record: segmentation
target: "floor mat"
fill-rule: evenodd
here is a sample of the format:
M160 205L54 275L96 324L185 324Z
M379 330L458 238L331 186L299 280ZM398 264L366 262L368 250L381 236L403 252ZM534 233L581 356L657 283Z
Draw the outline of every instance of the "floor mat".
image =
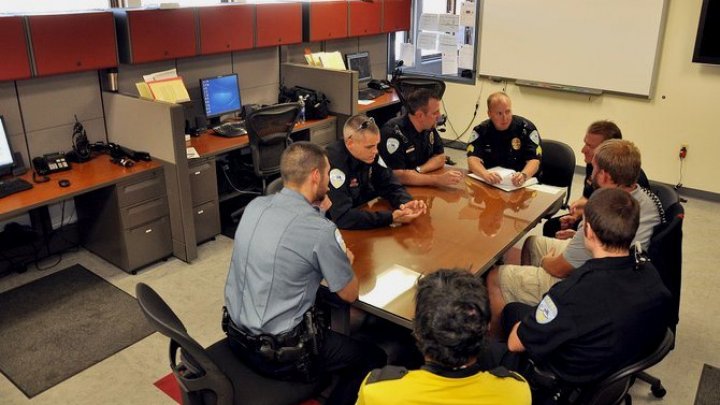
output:
M695 405L715 405L720 404L720 368L705 364L702 372L695 399Z
M0 296L0 371L20 389L29 398L38 394L148 336L154 331L147 322L138 305L136 299L80 265L76 265L1 294Z

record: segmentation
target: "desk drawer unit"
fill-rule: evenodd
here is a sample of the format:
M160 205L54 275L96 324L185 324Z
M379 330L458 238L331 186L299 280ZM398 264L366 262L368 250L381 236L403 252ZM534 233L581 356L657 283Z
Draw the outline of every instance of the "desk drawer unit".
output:
M310 140L311 142L319 145L326 146L336 140L337 129L336 128L336 122L334 120L326 124L320 125L311 129L310 134Z
M192 199L196 241L198 243L211 239L220 233L221 229L220 217L218 201L218 195L217 178L215 164L215 158L209 158L205 159L195 159L189 161L189 171Z
M109 261L123 270L134 274L138 268L172 255L172 243L168 204L163 173L162 169L156 169L115 185L82 195L76 199L79 216L82 222L84 245L87 249Z

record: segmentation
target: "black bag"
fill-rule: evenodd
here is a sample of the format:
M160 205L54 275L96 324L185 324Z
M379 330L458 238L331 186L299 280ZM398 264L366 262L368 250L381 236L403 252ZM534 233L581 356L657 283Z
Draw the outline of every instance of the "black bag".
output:
M293 102L298 102L299 97L303 97L305 106L305 119L325 119L329 114L328 104L330 103L324 93L314 90L298 86L290 87L281 86L278 102L282 103Z

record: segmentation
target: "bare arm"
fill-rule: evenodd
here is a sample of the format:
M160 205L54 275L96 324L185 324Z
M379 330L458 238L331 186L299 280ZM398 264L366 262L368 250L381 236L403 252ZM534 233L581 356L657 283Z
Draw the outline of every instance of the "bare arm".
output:
M479 157L473 156L468 156L468 167L471 172L479 176L488 182L495 184L500 182L501 180L500 176L495 173L491 173L487 171L485 167Z
M353 275L353 277L341 290L337 291L337 295L344 301L350 303L356 301L359 295L359 283L357 277Z
M517 333L518 328L521 322L517 322L513 327L508 337L508 347L509 351L514 352L523 352L526 350Z
M539 169L540 165L540 160L538 159L532 159L527 161L523 169L522 168L522 172L526 174L528 178L532 177L536 175Z
M556 255L554 251L552 251L541 260L541 267L545 270L551 275L558 278L567 278L574 269L574 267L569 263L567 261L562 254Z

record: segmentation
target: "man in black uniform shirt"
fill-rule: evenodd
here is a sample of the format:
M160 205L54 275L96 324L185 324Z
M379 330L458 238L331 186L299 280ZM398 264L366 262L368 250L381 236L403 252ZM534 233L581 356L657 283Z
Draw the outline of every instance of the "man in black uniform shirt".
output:
M343 129L343 138L327 147L331 167L329 197L332 202L329 212L332 220L342 229L368 229L388 226L394 223L408 223L427 211L425 201L413 200L378 154L378 145L380 141L380 131L373 119L363 115L355 115L347 120ZM381 197L387 200L394 210L380 211L368 211L357 208L377 197Z
M564 382L578 385L596 381L649 354L661 341L668 326L668 309L670 294L651 263L638 260L628 252L639 223L639 204L630 194L620 189L599 189L594 192L585 208L585 244L594 257L577 269L565 280L553 286L536 308L518 303L508 304L503 313L503 323L508 329L512 326L508 341L508 349L513 352L525 352L541 367L552 371Z
M445 156L442 141L435 127L440 114L440 99L432 90L421 88L411 93L407 98L407 105L409 112L400 117L394 118L387 122L382 128L379 149L380 155L402 184L411 185L446 186L459 183L463 176L461 172L456 170L437 171L445 166Z
M569 214L552 218L545 222L543 226L543 235L545 236L566 239L572 238L577 228L582 216L582 210L588 199L594 190L591 177L593 169L592 161L596 148L605 141L611 139L622 139L622 134L620 129L614 122L606 120L601 120L592 123L587 130L583 142L583 147L581 150L584 156L584 160L586 164L586 173L582 197L574 202L570 205ZM649 188L649 182L642 168L637 183L644 188Z
M468 167L471 172L479 176L489 183L496 184L502 180L498 174L486 170L498 166L516 171L512 178L513 185L519 186L529 178L535 176L539 169L542 152L540 136L534 124L521 116L513 116L511 99L504 92L496 92L489 96L487 102L489 119L476 126L473 130L467 150L468 160Z

